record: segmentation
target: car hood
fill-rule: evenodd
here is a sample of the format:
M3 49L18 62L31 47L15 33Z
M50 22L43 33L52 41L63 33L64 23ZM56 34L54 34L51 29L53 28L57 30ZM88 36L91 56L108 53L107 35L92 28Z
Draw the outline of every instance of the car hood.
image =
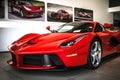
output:
M32 6L24 5L26 7L30 8L32 10L40 10L40 7L36 6Z
M17 41L13 43L13 48L14 46L13 51L17 51L30 52L35 52L36 51L37 52L42 51L46 51L55 50L61 47L60 46L60 45L65 42L76 39L77 38L80 36L84 35L86 33L81 34L83 33L80 34L74 33L51 33L47 34L37 35L39 34L35 35L33 35L30 37L25 39L24 37L22 40L22 38Z

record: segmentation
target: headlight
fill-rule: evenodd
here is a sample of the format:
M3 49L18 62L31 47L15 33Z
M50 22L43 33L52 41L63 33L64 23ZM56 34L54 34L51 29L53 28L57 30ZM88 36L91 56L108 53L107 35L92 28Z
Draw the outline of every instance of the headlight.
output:
M24 7L25 9L29 11L31 10L31 9L25 6Z
M40 7L41 12L42 10L42 8Z
M71 40L67 42L61 44L61 47L66 47L74 45L74 44L84 38L87 34L85 34L73 40Z

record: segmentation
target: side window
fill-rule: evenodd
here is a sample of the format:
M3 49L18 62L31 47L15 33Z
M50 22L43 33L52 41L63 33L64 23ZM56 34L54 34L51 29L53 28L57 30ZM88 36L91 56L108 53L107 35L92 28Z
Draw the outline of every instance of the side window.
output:
M77 31L75 30L80 30L81 33L86 32L92 32L93 24L89 23L86 23L82 25L81 26L76 28L76 29L73 30Z
M96 26L95 30L93 31L98 32L102 32L103 30L103 26L97 23Z
M91 32L93 27L93 26L94 25L89 23L85 25L85 29L87 32Z

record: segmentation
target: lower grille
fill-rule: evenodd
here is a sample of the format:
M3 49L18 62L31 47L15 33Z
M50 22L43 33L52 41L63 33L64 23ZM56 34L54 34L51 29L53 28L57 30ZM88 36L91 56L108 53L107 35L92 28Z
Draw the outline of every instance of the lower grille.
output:
M64 65L57 55L49 54L51 55L45 54L37 54L33 55L23 55L23 64L27 65L31 65L44 66L44 65L47 66L63 66Z
M32 65L44 65L43 56L44 55L24 55L23 58L23 64Z
M29 13L32 15L39 15L39 13Z
M27 13L31 15L39 16L43 13L31 12L33 13Z
M16 56L12 53L11 52L12 60L15 64L16 62Z

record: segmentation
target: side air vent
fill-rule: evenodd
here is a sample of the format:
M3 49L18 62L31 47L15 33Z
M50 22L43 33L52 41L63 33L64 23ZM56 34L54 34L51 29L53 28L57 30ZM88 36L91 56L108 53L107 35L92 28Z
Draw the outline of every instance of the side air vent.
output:
M117 39L113 37L112 37L110 41L110 44L113 46L117 46L119 43Z

